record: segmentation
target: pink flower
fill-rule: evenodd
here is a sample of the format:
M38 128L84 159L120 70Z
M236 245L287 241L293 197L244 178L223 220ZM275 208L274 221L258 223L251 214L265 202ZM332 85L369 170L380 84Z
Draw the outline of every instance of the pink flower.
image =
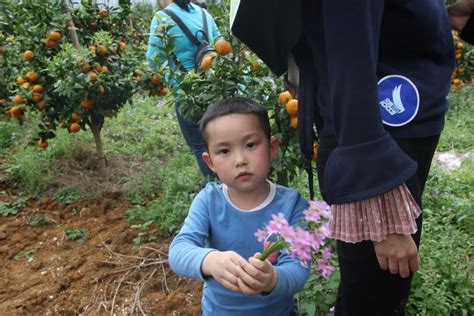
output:
M324 201L311 200L309 203L310 209L312 209L319 213L319 215L327 219L330 219L332 216L331 210L329 205Z
M258 241L260 242L266 240L268 238L268 234L266 230L264 230L258 229L256 233L255 232L255 236L256 236Z
M325 277L329 276L335 269L328 263L332 253L329 247L321 249L325 244L326 239L330 236L330 229L328 221L331 217L331 210L329 206L325 201L309 201L309 207L303 211L304 218L303 225L294 227L289 224L282 213L273 214L271 219L262 231L262 229L258 229L255 235L259 241L264 241L264 251L259 259L264 260L273 254L273 256L278 255L277 250L286 249L286 252L293 258L298 258L302 266L307 267L313 260L318 271ZM272 236L275 238L276 242L270 243L267 239Z
M282 213L278 213L277 215L273 214L272 215L272 220L267 224L266 228L268 232L269 235L276 235L283 229L290 225L289 224Z
M323 277L327 277L334 272L334 267L330 266L327 260L319 259L317 261L317 268Z

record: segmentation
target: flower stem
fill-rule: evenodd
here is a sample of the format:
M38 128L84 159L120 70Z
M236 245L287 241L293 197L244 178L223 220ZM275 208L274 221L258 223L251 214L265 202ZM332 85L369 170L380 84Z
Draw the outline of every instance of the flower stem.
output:
M260 260L264 261L265 259L273 253L284 248L285 247L285 243L283 239L279 239L274 243L273 243L268 247L264 250L260 257Z

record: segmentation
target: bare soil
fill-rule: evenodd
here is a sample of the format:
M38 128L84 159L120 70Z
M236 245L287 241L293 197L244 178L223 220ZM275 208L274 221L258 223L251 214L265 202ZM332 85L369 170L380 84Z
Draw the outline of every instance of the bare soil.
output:
M160 238L149 244L134 245L133 240L137 235L129 226L123 214L131 205L119 192L101 194L100 198L64 204L47 197L39 199L27 198L26 206L15 215L0 218L0 315L199 315L201 293L201 283L176 276L169 268L166 260L170 238ZM9 203L17 199L22 192L18 189L9 187L7 183L0 183L0 202ZM87 233L84 243L67 239L65 229L84 229ZM46 216L52 221L46 226L30 224L33 215Z

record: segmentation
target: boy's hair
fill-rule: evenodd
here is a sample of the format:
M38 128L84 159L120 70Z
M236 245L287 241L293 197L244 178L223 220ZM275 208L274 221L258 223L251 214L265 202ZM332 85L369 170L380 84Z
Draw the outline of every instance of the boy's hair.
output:
M267 109L258 103L250 99L241 97L234 97L217 101L208 108L200 121L200 129L206 148L208 145L208 139L206 131L206 127L208 123L222 116L233 114L248 114L255 115L258 119L260 126L269 140L271 137L271 129Z

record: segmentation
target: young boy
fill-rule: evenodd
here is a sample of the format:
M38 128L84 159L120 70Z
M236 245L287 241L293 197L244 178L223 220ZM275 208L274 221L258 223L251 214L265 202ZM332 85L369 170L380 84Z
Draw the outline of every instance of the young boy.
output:
M223 184L208 183L193 201L183 227L170 246L169 259L171 267L176 273L204 281L202 308L202 315L246 315L296 315L293 299L294 294L302 289L309 275L309 270L302 267L299 261L282 250L273 264L267 259L263 262L259 258L264 246L255 237L255 232L271 219L271 215L282 211L290 224L295 225L300 221L307 203L295 190L274 184L267 180L272 160L276 155L279 147L278 139L271 138L267 110L256 102L243 98L234 98L220 101L209 107L201 120L200 128L207 150L203 155L204 162L218 175Z

